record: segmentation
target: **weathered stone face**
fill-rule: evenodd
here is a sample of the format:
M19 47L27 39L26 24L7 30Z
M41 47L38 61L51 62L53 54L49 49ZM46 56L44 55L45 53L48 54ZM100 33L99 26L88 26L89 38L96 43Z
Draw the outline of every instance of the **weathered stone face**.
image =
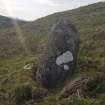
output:
M53 27L49 36L47 50L47 51L43 58L42 56L41 63L36 74L36 80L45 87L47 88L51 88L55 87L58 83L66 78L68 74L71 75L72 75L72 72L74 72L76 65L77 56L79 47L79 36L77 31L70 21L64 20L62 20L53 26Z

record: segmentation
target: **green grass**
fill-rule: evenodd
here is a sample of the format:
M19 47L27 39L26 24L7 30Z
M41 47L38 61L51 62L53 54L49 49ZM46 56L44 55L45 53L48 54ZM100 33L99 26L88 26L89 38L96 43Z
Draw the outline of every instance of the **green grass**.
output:
M35 62L36 61L38 60L34 57L36 56L32 57L34 56L24 57L20 56L20 57L9 59L0 59L0 95L1 95L0 99L1 101L4 96L4 100L3 98L4 102L7 102L8 102L9 98L13 95L13 91L18 87L19 87L24 84L31 84L29 85L34 87L36 86L35 82L31 79L31 70L24 70L23 68L26 64ZM3 105L8 104L6 103ZM6 100L5 98L6 96Z
M84 100L83 96L80 100L76 97L72 98L72 96L69 97L65 99L59 100L56 98L58 97L60 92L65 85L76 78L84 76L92 77L94 78L100 75L104 77L105 75L105 18L105 2L102 3L98 3L84 7L79 8L74 10L53 14L38 20L24 24L20 25L22 32L23 38L25 38L25 44L27 47L28 53L25 52L22 44L18 38L18 35L15 30L11 29L11 27L9 28L4 28L0 29L0 105L15 105L17 102L19 105L25 104L23 105L28 105L25 103L29 103L32 105L105 105L105 80L104 80L97 82L97 79L92 80L89 85L90 86L90 90L88 95ZM31 63L35 63L37 65L39 62L39 58L44 51L46 50L46 46L47 38L49 31L52 26L52 24L60 19L61 18L67 18L73 21L73 22L76 26L79 32L80 36L80 50L78 56L78 62L77 69L74 75L71 79L69 79L55 89L48 91L48 97L40 98L42 99L37 101L29 98L31 91L35 91L33 89L40 90L41 87L31 78L32 76L32 71L30 70L24 70L23 67L27 64ZM43 88L41 91L42 93L38 92L35 93L36 95L41 94L44 92ZM20 97L23 98L23 103L19 103Z

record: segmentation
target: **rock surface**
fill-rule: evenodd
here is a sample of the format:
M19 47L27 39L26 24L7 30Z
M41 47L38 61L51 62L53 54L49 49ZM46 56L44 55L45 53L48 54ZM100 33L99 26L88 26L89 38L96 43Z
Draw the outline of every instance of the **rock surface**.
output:
M79 47L79 35L76 29L70 21L66 20L61 20L53 26L50 34L48 39L47 50L43 57L41 58L41 62L38 69L36 73L36 80L43 86L47 88L53 88L60 82L66 78L69 73L70 76L74 72L76 65L77 56Z
M87 89L87 85L90 80L90 78L86 77L81 77L83 78L79 78L72 81L69 81L71 82L67 84L63 89L60 94L60 95L59 99L66 98L74 94L78 96L79 97L81 96L85 96Z

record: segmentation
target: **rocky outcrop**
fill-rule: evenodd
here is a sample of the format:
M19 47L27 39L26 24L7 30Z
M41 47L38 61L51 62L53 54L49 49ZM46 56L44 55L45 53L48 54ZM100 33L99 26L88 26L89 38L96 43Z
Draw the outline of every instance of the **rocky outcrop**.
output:
M78 98L82 98L91 97L96 98L96 97L100 95L98 94L103 94L105 91L105 74L103 73L104 74L100 73L95 74L97 75L91 76L85 76L81 75L83 76L77 78L72 81L71 81L68 83L67 84L62 90L60 93L59 97L58 97L60 100L64 98L67 98L71 96L77 96Z
M84 96L86 95L87 87L87 85L90 80L90 78L86 77L83 77L76 79L72 81L69 81L71 82L67 84L63 89L60 94L60 95L59 99L66 98L74 94L79 97Z
M47 88L51 88L55 87L58 83L66 78L68 74L70 75L74 72L76 65L77 56L79 47L79 35L76 29L70 21L66 20L61 20L53 26L50 34L48 39L47 50L43 57L41 58L41 62L39 66L38 70L36 74L36 80L43 86Z

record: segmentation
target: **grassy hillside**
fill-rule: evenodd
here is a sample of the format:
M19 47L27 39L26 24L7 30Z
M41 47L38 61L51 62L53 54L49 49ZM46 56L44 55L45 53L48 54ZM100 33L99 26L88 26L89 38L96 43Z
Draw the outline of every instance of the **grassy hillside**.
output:
M15 28L7 28L5 31L5 28L1 29L0 30L0 39L1 45L0 43L0 48L3 48L1 49L0 50L0 57L9 56L16 54L26 53L24 47L23 49L24 45L23 45L24 43L27 47L28 51L30 51L30 53L32 53L36 52L36 50L38 44L36 44L37 42L37 40L40 40L44 36L48 35L48 33L51 28L51 27L55 21L56 22L59 18L67 18L71 20L75 24L81 35L81 41L82 39L87 37L89 33L98 31L98 30L102 31L102 29L104 29L104 25L105 21L104 16L105 18L105 11L104 13L105 7L105 3L104 2L96 4L98 3L88 6L79 8L74 10L68 11L63 12L54 14L43 18L39 19L36 21L31 22L20 25L19 26L17 30L17 26L15 23ZM87 35L84 37L83 33ZM36 45L36 49L35 46L35 44ZM100 28L101 26L102 28ZM85 40L84 42L86 42ZM95 30L97 31L94 31ZM7 51L8 50L10 51Z
M13 21L17 21L18 23L19 24L23 24L27 22L25 21L24 21L17 19L9 18L11 17L0 16L0 29L4 28L13 27L14 24Z
M53 14L43 18L39 19L36 21L31 22L20 25L15 24L15 27L4 28L0 29L0 83L0 104L3 105L14 105L17 103L20 105L22 105L21 101L26 105L25 103L29 103L32 105L105 105L105 78L104 80L105 72L105 2L100 2L102 3L98 3L72 10ZM57 20L61 18L65 18L69 19L74 23L78 30L80 34L80 51L78 57L78 66L76 72L70 81L69 78L66 82L56 89L47 92L47 97L41 100L32 100L30 94L33 93L38 97L40 98L44 90L33 81L31 77L32 77L32 71L30 70L24 70L24 68L23 68L26 64L33 63L37 64L40 56L45 49L48 34L54 22L59 21ZM76 98L78 97L70 96L69 98L65 98L60 101L55 97L57 97L64 86L64 84L67 84L68 82L80 77L86 76L95 78L96 77L100 75L103 78L101 82L97 82L97 80L92 81L89 86L91 86L89 91L92 95L92 96L88 94L85 98L81 97L81 99Z

